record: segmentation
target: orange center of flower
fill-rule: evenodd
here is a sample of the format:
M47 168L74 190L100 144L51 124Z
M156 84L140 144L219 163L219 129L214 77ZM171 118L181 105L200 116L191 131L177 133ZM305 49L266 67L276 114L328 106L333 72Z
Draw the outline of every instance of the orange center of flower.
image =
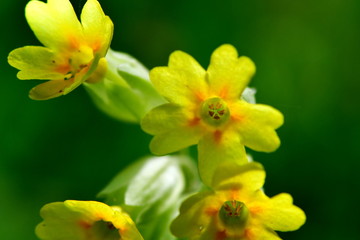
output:
M212 126L216 127L221 126L227 123L230 118L230 112L225 101L218 97L214 97L206 100L202 103L200 115L203 121Z
M227 227L234 230L239 230L237 231L244 229L245 226L247 222L249 216L249 212L248 209L244 203L239 201L233 200L231 201L226 201L222 206L219 212L219 217L222 223Z

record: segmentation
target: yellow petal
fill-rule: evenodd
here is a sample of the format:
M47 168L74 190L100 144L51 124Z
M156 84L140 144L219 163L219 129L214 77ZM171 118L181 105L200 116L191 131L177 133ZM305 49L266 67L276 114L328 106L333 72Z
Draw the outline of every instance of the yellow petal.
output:
M102 240L106 236L112 235L117 232L121 239L128 240L143 240L143 239L129 216L118 207L111 207L101 202L89 201L84 201L66 200L68 201L51 203L46 205L41 209L40 213L44 221L36 227L36 233L39 238L43 240L66 239L97 239ZM95 227L96 223L110 223L114 228L108 228L109 232L99 230Z
M36 36L42 44L52 49L56 49L60 51L69 49L69 47L76 47L79 41L83 41L82 28L80 23L69 0L48 0L47 4L41 1L33 0L28 3L25 10L26 18L31 28L34 32Z
M212 94L213 94L225 99L238 99L245 88L248 84L255 72L255 66L251 59L243 56L239 58L237 51L232 45L226 44L216 49L212 54L210 64L207 71L208 75L208 78Z
M245 163L248 161L246 156L245 147L241 144L240 139L237 133L229 129L223 132L218 131L212 132L204 136L200 141L198 145L198 154L199 158L198 160L199 170L200 176L203 182L208 186L213 186L218 184L214 183L215 173L218 169L236 167Z
M86 80L87 76L89 76L90 70L87 68L85 68L83 69L75 75L75 77L73 83L65 88L63 92L64 96L65 95L69 93L79 86ZM89 67L92 68L92 67L93 66Z
M20 70L17 76L20 79L60 79L64 78L64 75L54 70L62 63L62 59L61 59L50 50L48 48L35 46L25 46L27 47L18 48L9 53L8 60L9 64L14 67Z
M244 101L237 101L236 106L231 109L232 115L236 122L237 131L241 136L243 144L248 147L252 149L257 151L270 152L275 151L280 145L280 140L275 130L283 124L283 115L277 110L269 106L260 104L251 104Z
M85 81L85 78L88 72L88 68L83 68L80 72L76 74L74 78L67 80L51 80L36 86L30 90L29 97L34 100L46 100L68 94L68 93L72 91L80 85Z
M202 235L204 231L208 228L212 218L215 217L211 215L213 210L212 206L217 203L217 198L210 192L202 192L192 196L183 202L180 209L180 215L172 222L171 226L171 230L173 234L179 238L185 238L190 237L190 239L198 239L195 237Z
M278 231L293 231L298 229L305 223L306 219L305 213L297 206L293 205L293 201L291 195L286 193L282 193L277 195L273 197L268 201L260 205L261 211L261 215L259 212L259 218L263 224L272 229Z
M107 58L101 58L98 63L97 66L94 71L91 74L90 73L88 78L86 78L86 82L89 83L93 83L91 84L97 83L103 80L105 77L107 73L108 69L108 63L106 59Z
M64 95L64 90L65 88L70 86L73 82L68 80L52 80L38 85L31 89L29 93L29 97L34 100L45 100L57 97L63 95Z
M179 127L175 129L155 136L150 143L150 148L151 152L157 155L164 155L170 153L175 152L193 145L197 144L203 133L200 128L194 127Z
M170 55L169 63L169 67L156 67L150 71L150 79L153 83L156 90L170 102L185 106L195 104L200 102L204 99L208 89L207 83L205 81L205 71L198 63L198 62L189 55L180 51L176 51Z
M170 104L164 104L157 107L153 109L148 113L145 116L142 120L141 125L142 129L146 132L153 135L164 133L169 131L180 126L185 126L191 117L191 115L187 112L186 112L184 108L174 104L168 103Z
M105 15L98 1L94 0L88 0L85 4L82 11L81 16L81 23L83 27L85 37L87 42L94 50L94 51L99 53L100 57L104 57L110 45L111 40L113 35L113 24L109 17Z
M262 188L264 184L265 180L265 172L262 165L256 162L250 162L239 166L232 164L218 168L214 175L212 188L216 189L220 189L218 188L224 187L235 184L241 186L242 191L250 193L254 192Z
M260 226L251 226L250 228L246 229L246 240L281 240L281 238L277 235L278 234L270 229Z

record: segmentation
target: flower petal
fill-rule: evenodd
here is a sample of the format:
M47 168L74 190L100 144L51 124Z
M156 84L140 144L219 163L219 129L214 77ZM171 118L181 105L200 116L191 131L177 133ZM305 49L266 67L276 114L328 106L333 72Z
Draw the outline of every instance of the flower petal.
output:
M208 75L208 78L212 94L213 94L225 99L238 99L243 91L250 81L255 72L255 66L251 59L247 57L243 56L238 59L238 54L236 49L232 45L226 44L216 49L212 54L210 64L207 71Z
M85 78L88 72L88 68L83 68L80 72L76 73L75 77L71 79L67 80L53 80L40 84L36 86L30 90L29 97L34 100L46 100L57 97L63 95L65 95L72 91L79 86L86 80Z
M183 202L180 209L180 215L172 222L171 226L171 230L173 234L179 238L183 238L190 237L190 239L195 239L196 236L200 236L205 229L205 232L209 225L212 218L209 214L211 213L205 209L209 209L217 202L215 196L210 192L202 192L192 196Z
M265 180L265 172L262 165L256 162L250 162L239 166L233 164L226 166L220 168L215 172L213 180L213 188L218 189L232 185L236 184L241 186L241 191L250 193L258 190L263 187Z
M101 213L101 219L103 219L107 221L112 221L111 217L113 214L113 209L107 205L103 203L94 201L82 201L68 200L63 203L66 208L70 211L74 213L78 213L83 217L84 217L90 221L96 221L100 219L100 217L98 213ZM46 216L41 215L44 219Z
M9 64L14 67L21 71L16 75L20 79L60 79L64 78L64 75L56 71L56 68L61 64L62 60L50 50L48 48L35 46L27 46L16 49L9 53L8 60Z
M245 240L281 240L281 238L277 235L278 234L270 229L269 229L259 226L254 226L247 229L246 230Z
M83 69L75 75L73 83L65 88L63 92L64 96L65 95L72 91L79 86L86 80L87 76L88 76L92 75L90 73L91 69L96 69L91 66L90 69L86 68ZM97 66L97 63L96 64Z
M83 232L81 228L77 226L77 221L82 218L80 213L74 212L69 211L67 207L61 202L57 202L48 204L43 207L40 212L41 216L45 221L37 225L35 230L36 234L39 238L43 240L64 239L79 239L83 236ZM61 229L61 231L56 231L56 229Z
M236 121L237 130L241 136L243 144L248 147L254 150L258 151L271 152L276 150L280 145L280 140L275 130L283 124L283 115L277 110L269 106L260 104L250 104L244 101L237 101L236 106L231 109L233 119Z
M175 51L170 56L169 63L169 67L156 67L150 71L150 79L159 93L166 98L169 102L176 103L180 105L195 104L200 102L204 99L208 89L207 83L205 81L205 70L200 66L198 62L189 55L180 51Z
M81 16L81 23L83 27L85 37L87 42L92 48L95 52L99 52L100 57L104 57L110 45L111 40L113 35L113 24L109 17L105 15L98 1L94 0L88 0L85 4L82 11Z
M170 104L164 104L157 107L148 112L142 120L141 125L142 129L146 132L153 135L164 133L170 130L174 129L179 126L185 126L187 122L191 117L184 109L184 108L174 104L168 103Z
M89 201L82 201L68 200L64 202L58 202L47 204L41 209L40 213L44 221L36 227L36 233L39 238L43 240L47 240L84 239L101 239L108 234L113 234L117 230L122 239L127 240L141 240L143 239L129 216L118 207L111 207L101 202ZM110 223L115 228L103 229L96 228L96 223ZM107 230L110 232L103 232Z
M305 213L298 207L293 205L293 201L291 195L286 193L282 193L277 195L273 197L268 201L260 206L262 212L258 216L265 225L270 228L279 231L293 231L298 229L305 223L306 219Z
M203 133L200 128L196 127L179 127L171 131L167 132L154 136L150 144L150 148L151 152L157 155L164 155L170 153L175 152L188 147L194 145L198 143Z
M25 10L26 18L31 28L34 32L36 36L42 44L52 49L56 49L60 51L68 49L70 47L76 47L79 40L83 40L82 29L80 22L78 20L70 1L66 0L48 0L47 4L41 1L33 0L28 3Z
M72 85L74 81L68 80L52 80L38 85L31 89L29 93L29 97L34 100L45 100L57 97L63 95L64 95L64 89Z
M213 187L219 184L213 180L217 179L215 175L217 169L236 167L245 163L248 161L246 155L244 146L241 144L240 139L237 133L231 129L227 129L225 132L216 131L208 134L203 137L200 141L198 145L199 169L200 176L203 182L208 186Z

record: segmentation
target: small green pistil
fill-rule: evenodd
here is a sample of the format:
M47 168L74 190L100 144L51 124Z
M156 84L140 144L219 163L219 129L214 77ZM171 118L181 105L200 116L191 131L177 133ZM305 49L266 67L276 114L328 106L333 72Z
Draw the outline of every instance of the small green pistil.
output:
M248 209L245 204L239 201L233 200L231 201L226 201L221 208L219 212L219 216L222 222L225 226L235 230L240 230L244 228L246 224L248 219L249 213Z
M121 239L121 237L119 233L119 230L110 222L100 221L96 221L92 226L90 230L91 232L91 239L98 240L117 240Z
M220 126L224 124L229 120L230 116L230 112L225 101L220 98L216 97L214 97L206 100L202 103L201 110L201 118L208 124L215 127Z

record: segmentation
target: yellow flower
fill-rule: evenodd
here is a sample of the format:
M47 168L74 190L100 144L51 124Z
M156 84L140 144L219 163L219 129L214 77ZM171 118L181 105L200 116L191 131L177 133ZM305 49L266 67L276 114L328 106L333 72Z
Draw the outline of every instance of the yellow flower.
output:
M180 209L180 215L172 222L171 229L174 235L180 238L185 238L201 240L280 240L275 231L292 231L296 230L304 224L306 218L304 212L299 208L292 204L292 197L288 194L282 193L271 198L267 197L261 189L264 183L265 176L265 172L260 164L253 162L241 166L236 168L232 167L218 170L213 191L202 192L192 196L183 203Z
M64 202L56 202L45 205L42 209L40 213L44 220L43 222L36 227L36 233L39 238L43 240L143 240L130 217L118 207L111 207L101 202L89 201L82 201L68 200Z
M106 70L106 61L104 57L109 47L113 33L113 24L109 17L104 15L100 5L97 0L88 0L82 10L80 23L69 0L50 0L46 3L36 0L32 0L27 5L25 11L26 18L31 28L39 40L45 47L37 46L27 46L13 50L9 55L8 60L9 64L20 70L17 76L21 80L29 79L52 80L38 85L31 90L29 94L30 98L38 100L43 100L52 98L67 94L85 81L90 78L99 65L98 71L95 75L100 79ZM91 82L99 79L91 78Z
M198 143L199 161L199 169L201 177L206 184L210 186L214 172L222 163L231 162L241 165L247 162L244 145L254 150L268 152L276 150L280 144L280 140L274 130L283 124L283 116L278 110L266 105L248 103L240 97L249 82L255 71L254 63L248 58L243 56L239 58L236 50L233 46L226 44L215 50L211 57L210 65L206 71L189 55L181 51L177 51L171 54L168 67L157 67L150 71L150 79L160 94L170 102L154 109L145 116L142 122L143 130L155 136L151 141L150 148L153 153L161 155L176 151Z

